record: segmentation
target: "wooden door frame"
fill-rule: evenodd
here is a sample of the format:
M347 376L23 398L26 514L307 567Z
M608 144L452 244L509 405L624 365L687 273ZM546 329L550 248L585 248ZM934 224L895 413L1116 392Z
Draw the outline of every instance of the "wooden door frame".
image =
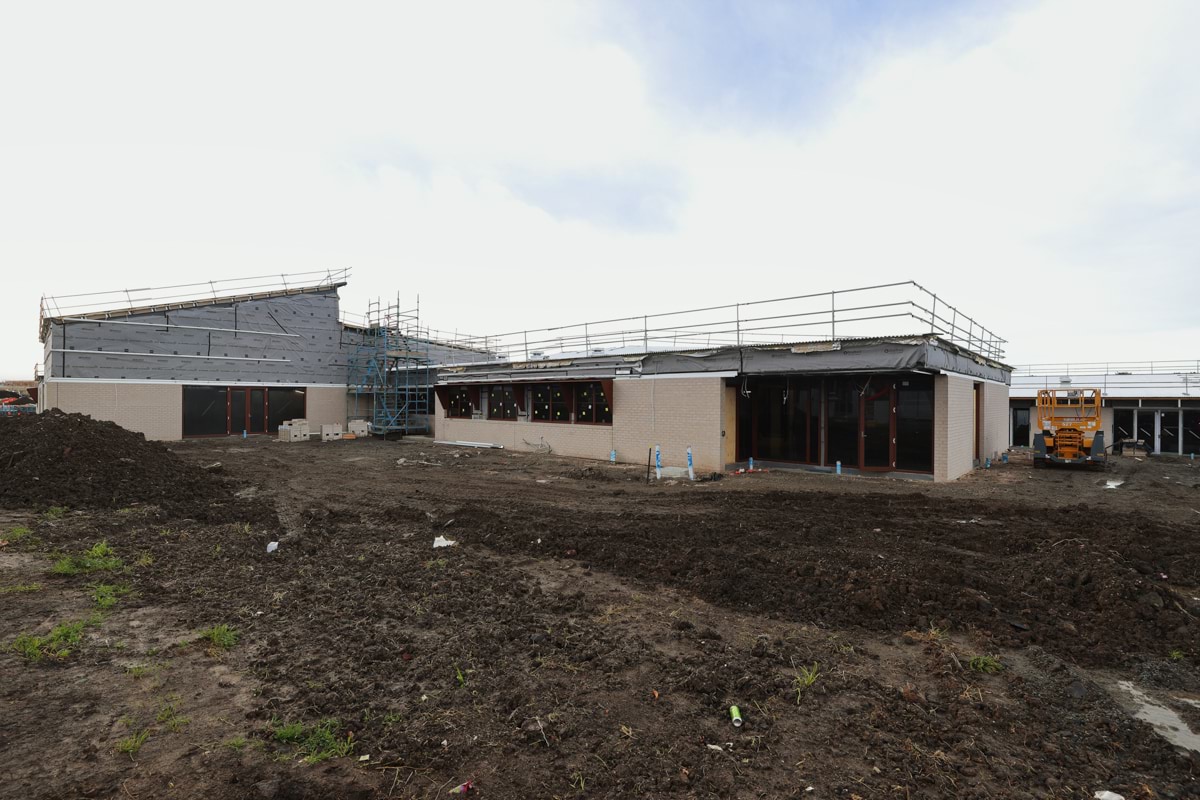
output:
M858 470L866 472L882 472L895 470L896 458L896 405L897 389L894 381L889 381L884 389L869 396L865 395L860 396L859 408L858 443ZM887 466L865 466L866 421L865 416L866 403L880 398L886 391L888 398L889 418L888 453Z

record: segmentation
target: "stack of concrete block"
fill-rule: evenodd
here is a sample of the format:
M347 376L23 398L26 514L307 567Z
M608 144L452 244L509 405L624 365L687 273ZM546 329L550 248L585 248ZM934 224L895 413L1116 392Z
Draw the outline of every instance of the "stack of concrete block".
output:
M334 424L324 424L320 426L321 441L332 441L341 440L342 436L342 427L339 422Z
M365 420L350 420L348 423L348 432L356 436L367 436L369 433L369 423Z
M283 423L280 428L280 439L286 441L293 442L308 441L310 437L309 423L306 419L294 419ZM286 426L287 432L287 439L284 438L284 430Z

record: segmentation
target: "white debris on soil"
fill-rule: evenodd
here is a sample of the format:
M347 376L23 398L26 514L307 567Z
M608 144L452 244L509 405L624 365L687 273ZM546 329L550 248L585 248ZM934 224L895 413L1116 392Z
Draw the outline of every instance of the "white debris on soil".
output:
M1124 480L1107 480L1104 488L1109 489L1114 489L1124 484Z
M439 535L434 539L433 546L436 550L436 548L456 546L458 542Z
M278 549L279 545L279 541L272 541L267 544L266 551L268 553L274 552Z

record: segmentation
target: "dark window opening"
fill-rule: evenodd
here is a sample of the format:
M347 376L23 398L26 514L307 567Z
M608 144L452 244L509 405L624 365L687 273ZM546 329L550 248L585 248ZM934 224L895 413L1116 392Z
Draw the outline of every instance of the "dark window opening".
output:
M794 376L752 380L739 387L741 406L749 413L750 421L739 420L739 430L747 430L751 447L747 454L759 459L807 463L819 462L820 380Z
M826 380L826 407L827 421L826 464L833 467L839 460L846 467L857 467L858 463L860 388L855 378L832 378Z
M305 418L305 406L306 394L304 389L276 388L269 388L267 401L269 414L268 419L268 432L276 433L283 422L288 420Z
M611 404L602 384L598 382L580 383L575 386L575 398L576 422L599 424L612 424L612 411Z
M1012 432L1010 445L1024 447L1030 446L1031 420L1031 408L1011 408L1012 422Z
M237 435L245 432L251 434L274 433L285 420L305 417L305 390L301 388L274 388L254 387L184 386L183 391L183 436Z
M532 419L536 421L563 422L570 422L571 402L571 394L563 384L544 384L535 386L533 390Z
M517 420L518 410L514 386L494 386L488 392L488 419L495 420Z
M1134 410L1131 408L1116 408L1113 412L1113 428L1112 439L1114 444L1126 440L1137 440L1134 422Z
M932 472L934 468L934 389L932 376L915 375L896 380L896 441L895 452L897 469L909 471Z
M183 436L228 435L228 395L226 387L198 386L183 386Z
M1160 452L1167 454L1178 453L1180 445L1180 412L1175 410L1160 412Z
M1200 455L1200 410L1184 410L1182 413L1183 417L1182 432L1183 441L1182 446L1183 455Z

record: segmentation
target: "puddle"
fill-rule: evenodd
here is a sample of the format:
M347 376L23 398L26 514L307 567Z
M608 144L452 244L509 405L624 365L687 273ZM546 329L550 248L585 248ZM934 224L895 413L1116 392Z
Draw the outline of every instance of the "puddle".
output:
M1173 744L1200 753L1200 736L1194 734L1176 712L1156 702L1129 681L1119 681L1116 685L1130 696L1136 704L1135 717L1148 723L1161 735Z

